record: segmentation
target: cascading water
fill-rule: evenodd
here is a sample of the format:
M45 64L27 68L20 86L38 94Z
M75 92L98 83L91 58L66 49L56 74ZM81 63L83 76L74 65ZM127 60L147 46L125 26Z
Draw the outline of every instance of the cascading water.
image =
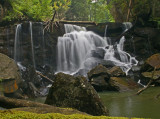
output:
M66 33L63 37L59 37L58 40L57 48L58 52L57 65L58 66L57 69L58 72L64 72L71 73L75 72L80 69L79 68L83 67L83 64L87 56L91 51L92 50L97 48L98 47L103 47L107 45L103 38L97 35L92 32L87 32L85 29L78 26L74 25L74 27L69 27L72 25L67 25L66 23L65 27Z
M133 26L131 22L125 22L123 23L124 27L124 31L127 31L128 30Z
M32 26L32 22L30 22L30 30L31 40L31 44L32 56L33 65L36 70L35 57L34 48L33 37L33 33Z
M22 49L21 48L21 34L22 30L21 32L22 25L20 24L18 24L16 28L15 38L14 47L14 59L16 62L20 62L22 57L21 54Z
M65 29L66 33L63 37L59 37L58 40L57 48L58 52L57 61L57 72L63 72L67 73L72 74L82 69L90 70L94 66L96 66L92 64L95 63L97 61L96 65L97 65L99 61L95 58L92 57L91 53L98 48L103 49L105 53L104 54L103 60L107 61L111 61L114 65L119 66L120 66L123 71L127 74L130 69L132 66L133 65L137 65L138 61L135 58L130 56L130 54L129 54L124 51L123 50L123 46L125 39L124 37L121 38L118 44L110 45L107 37L103 38L96 34L92 32L88 31L86 31L86 29L79 26L74 25L74 26L66 24L65 25Z

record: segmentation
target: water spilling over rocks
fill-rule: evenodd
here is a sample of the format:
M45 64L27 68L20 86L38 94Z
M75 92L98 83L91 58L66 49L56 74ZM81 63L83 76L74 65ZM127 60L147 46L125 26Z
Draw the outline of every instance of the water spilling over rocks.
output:
M57 51L57 72L63 72L71 74L73 74L79 71L86 70L86 71L83 71L82 75L86 75L86 72L88 71L99 64L103 62L113 62L111 63L117 66L120 66L123 71L127 74L133 65L137 65L138 61L128 53L123 50L123 46L125 41L125 37L122 37L118 43L111 43L111 39L106 36L104 38L94 33L95 32L88 31L83 27L77 26L75 25L65 24L65 32L66 32L63 36L58 38ZM93 55L93 54L96 54L92 52L97 52L97 49L101 49L100 55L102 52L103 56L100 58ZM129 29L127 24L126 23L126 27L127 31ZM102 51L103 52L105 53L103 55Z

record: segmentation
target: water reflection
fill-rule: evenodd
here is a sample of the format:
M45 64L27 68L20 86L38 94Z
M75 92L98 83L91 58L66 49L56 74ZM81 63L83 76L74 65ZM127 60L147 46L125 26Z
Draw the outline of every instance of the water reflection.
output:
M111 116L115 116L132 117L150 118L156 119L160 119L159 108L160 110L160 99L156 99L155 97L159 92L160 94L160 88L155 88L155 87L147 90L142 94L140 96L132 95L136 93L134 92L124 92L126 93L111 92L99 93L99 94L107 108L109 109L110 115Z

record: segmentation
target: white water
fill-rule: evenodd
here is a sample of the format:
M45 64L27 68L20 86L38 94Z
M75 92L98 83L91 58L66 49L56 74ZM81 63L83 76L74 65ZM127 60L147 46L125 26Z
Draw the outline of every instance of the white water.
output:
M21 42L20 44L21 36L20 38L21 33L21 29L22 25L20 24L18 24L16 28L15 38L14 47L14 59L17 63L18 62L21 60Z
M32 22L30 22L30 30L31 40L31 44L32 56L32 60L34 68L36 69L35 58L34 48L33 37L33 33L32 26Z
M58 57L57 55L57 72L63 72L67 73L72 74L76 72L81 69L85 69L89 70L95 66L94 64L98 65L99 60L96 59L98 58L93 58L90 53L98 48L99 48L103 49L105 52L104 58L102 60L108 61L112 61L113 64L117 66L120 66L123 71L127 74L130 69L131 69L132 65L137 65L138 61L133 57L129 56L131 55L129 54L124 51L123 52L123 47L125 39L124 37L121 38L118 44L110 45L110 42L107 37L103 38L93 32L87 31L83 28L79 26L74 25L74 26L66 24L65 25L66 34L62 37L59 37L58 39L57 50ZM117 54L120 57L116 57ZM97 64L96 62L97 60Z
M125 31L129 30L132 26L133 26L131 22L124 22L123 24L125 28Z

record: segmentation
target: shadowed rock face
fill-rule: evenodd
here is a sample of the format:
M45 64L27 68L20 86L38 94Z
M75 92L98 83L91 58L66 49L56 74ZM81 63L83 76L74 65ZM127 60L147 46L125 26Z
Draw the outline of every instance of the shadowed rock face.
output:
M155 54L149 57L142 66L141 69L141 73L142 71L141 76L141 80L142 78L144 83L148 83L150 79L151 81L153 78L154 82L152 83L159 86L160 84L160 54L158 53L156 54ZM155 70L155 71L152 70L156 69Z
M109 90L110 86L108 82L109 80L109 76L108 69L102 65L99 65L97 66L91 70L86 74L88 74L88 78L92 85L95 89L96 91L100 91Z
M80 111L85 112L92 115L108 115L108 111L104 106L101 101L97 93L94 89L88 82L85 77L73 77L73 76L61 73L58 73L55 77L54 82L51 88L50 89L49 93L45 102L46 104L53 105L60 107L68 107L77 109Z
M116 66L115 66L110 69L108 69L102 65L98 65L89 72L88 71L88 76L89 80L94 88L95 88L96 91L117 91L121 92L131 90L138 88L138 85L137 84L133 79L126 77L125 73L122 71L120 67Z

